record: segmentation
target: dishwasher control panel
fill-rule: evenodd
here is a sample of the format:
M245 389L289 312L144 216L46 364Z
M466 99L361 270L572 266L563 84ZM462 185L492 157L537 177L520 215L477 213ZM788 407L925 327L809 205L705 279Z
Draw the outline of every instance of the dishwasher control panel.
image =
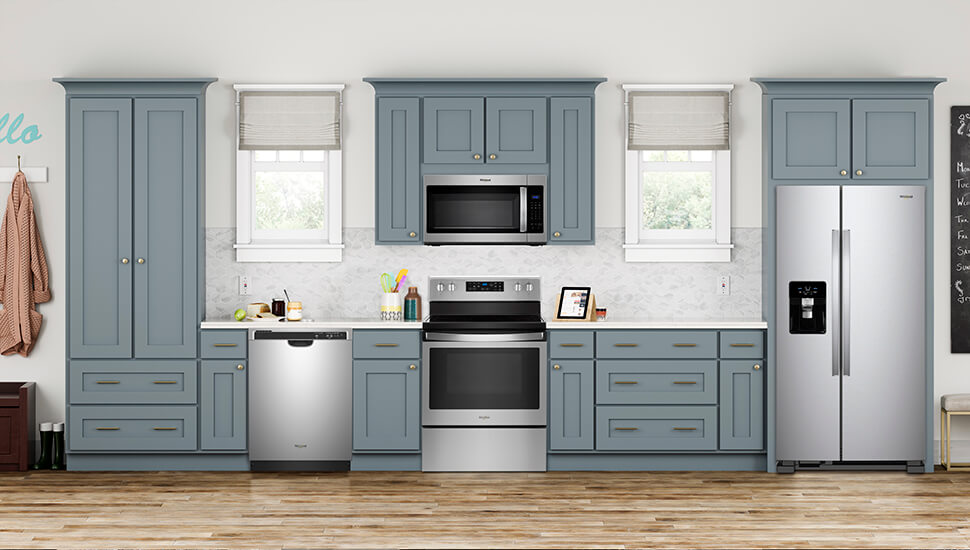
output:
M272 330L256 330L253 334L253 340L348 340L348 332L344 331L314 332L280 331Z

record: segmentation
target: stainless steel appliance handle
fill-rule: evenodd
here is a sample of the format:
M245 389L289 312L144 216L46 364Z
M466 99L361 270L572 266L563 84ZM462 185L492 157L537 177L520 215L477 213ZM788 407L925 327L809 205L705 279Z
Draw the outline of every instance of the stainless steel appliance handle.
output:
M829 296L827 297L828 303L835 307L830 307L829 316L831 328L830 332L832 336L832 376L840 376L841 342L840 319L840 314L838 310L839 299L840 275L840 231L836 229L832 229L832 268L831 280L832 282Z
M521 333L469 334L471 333L443 333L425 332L425 340L429 341L452 342L511 342L534 341L543 341L545 338L545 333L541 332Z
M527 187L523 186L519 188L520 192L520 222L519 231L523 233L527 232Z
M843 371L844 376L850 376L850 306L850 250L850 230L843 230L842 235L842 298L841 302L842 306L842 342L841 347Z

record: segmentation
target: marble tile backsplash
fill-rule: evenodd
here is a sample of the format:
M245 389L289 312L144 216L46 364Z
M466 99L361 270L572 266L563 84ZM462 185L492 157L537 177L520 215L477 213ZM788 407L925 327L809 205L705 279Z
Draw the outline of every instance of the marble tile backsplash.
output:
M228 319L235 309L255 300L268 302L286 288L291 298L303 302L305 318L319 319L379 317L380 272L395 274L400 268L409 268L408 285L417 284L421 297L426 298L429 275L537 275L542 277L543 314L551 319L560 286L591 286L599 305L607 307L610 317L680 319L703 318L761 318L761 228L733 228L734 249L731 263L628 263L624 261L622 228L597 228L596 246L471 247L375 246L373 229L345 228L344 260L339 263L236 263L233 246L236 230L229 228L206 228L206 317L210 320ZM717 277L723 275L731 276L731 295L717 296ZM251 276L251 296L238 296L238 275Z

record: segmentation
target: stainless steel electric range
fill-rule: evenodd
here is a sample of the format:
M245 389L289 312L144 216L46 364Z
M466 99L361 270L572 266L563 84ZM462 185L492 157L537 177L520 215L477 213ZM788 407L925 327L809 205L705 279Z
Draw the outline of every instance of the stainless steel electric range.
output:
M546 471L547 388L545 323L540 315L540 282L538 277L432 277L430 281L429 316L424 325L422 392L422 470L427 471Z

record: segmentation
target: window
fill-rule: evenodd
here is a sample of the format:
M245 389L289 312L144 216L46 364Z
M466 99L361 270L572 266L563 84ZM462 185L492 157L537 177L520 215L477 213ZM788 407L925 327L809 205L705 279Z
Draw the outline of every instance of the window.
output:
M341 147L340 122L342 85L236 85L237 99L237 241L235 247L237 261L325 262L342 260L341 223Z
M627 261L730 262L730 155L729 124L730 86L671 86L627 85L624 89L627 103L626 152L626 228L625 256Z

